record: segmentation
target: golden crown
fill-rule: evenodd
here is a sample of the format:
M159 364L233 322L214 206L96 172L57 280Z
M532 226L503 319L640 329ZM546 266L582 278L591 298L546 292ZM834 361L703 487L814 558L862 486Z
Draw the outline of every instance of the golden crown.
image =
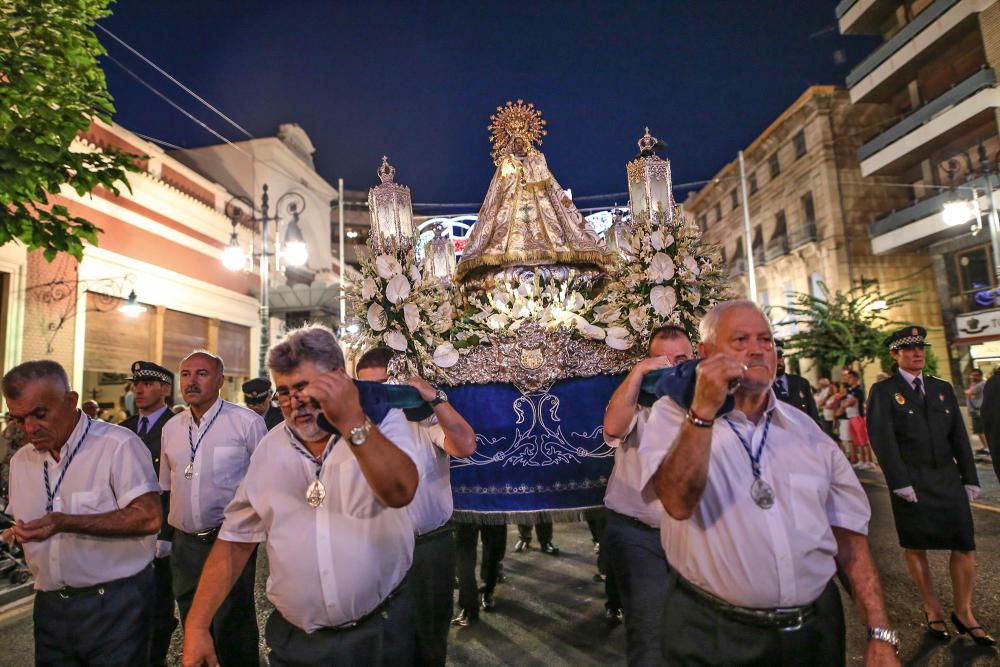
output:
M487 129L491 132L490 141L493 146L491 156L496 163L503 156L513 152L516 140L520 139L523 143L525 150L533 145L542 145L542 137L548 133L544 128L546 121L541 118L541 111L535 108L533 103L526 104L520 99L515 103L508 100L504 106L498 106L496 113L490 116L490 124Z

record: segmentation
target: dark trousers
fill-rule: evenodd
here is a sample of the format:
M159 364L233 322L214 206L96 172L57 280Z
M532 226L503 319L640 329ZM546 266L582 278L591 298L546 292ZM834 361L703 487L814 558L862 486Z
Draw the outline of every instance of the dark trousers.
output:
M491 594L495 588L500 563L506 550L507 532L507 525L485 525L458 523L455 527L456 558L459 583L459 606L471 616L478 616L479 603L476 582L477 543L481 533L483 546L483 592Z
M412 565L406 587L408 602L417 611L414 623L416 634L416 664L425 667L433 666L444 667L446 659L448 634L453 606L453 581L456 559L456 548L453 529L449 527L417 537Z
M553 525L551 521L547 521L534 524L536 534L540 544L551 543L553 536ZM529 524L518 524L519 538L525 542L531 542L531 530L532 526Z
M153 560L154 582L152 632L150 662L153 667L165 667L167 663L167 656L173 633L178 624L175 612L175 603L172 586L172 578L170 561L169 556Z
M604 536L601 542L601 553L607 555L616 583L625 617L628 666L658 667L663 665L660 637L663 627L663 611L667 593L667 579L669 568L660 539L660 531L630 517L608 509Z
M601 511L586 520L594 542L599 545L597 563L598 572L605 577L605 607L609 609L622 609L622 603L616 579L615 571L611 564L612 560L610 552L605 548L605 537L608 520L608 511Z
M728 617L679 584L676 570L668 576L668 604L664 607L662 642L663 657L666 665L757 665L762 666L799 665L843 667L846 659L844 617L839 592L831 580L816 603L816 612L797 630L783 630L757 626Z
M57 592L38 592L35 598L33 614L35 650L35 664L40 667L142 667L148 665L152 622L152 608L154 577L152 567L147 567L134 576L108 583L98 589L75 595L64 595Z
M401 589L398 595L386 603L381 610L350 629L321 629L308 633L290 623L276 609L271 613L265 626L265 639L270 650L269 663L272 667L398 667L409 667L415 664L413 659L412 624L414 613L409 607L406 591Z
M256 548L243 571L214 616L210 630L214 639L217 658L221 667L243 667L259 664L259 638L254 599L254 584L256 569ZM170 557L173 581L173 592L176 599L182 624L184 623L193 601L199 578L212 546L179 530L174 533L172 552Z

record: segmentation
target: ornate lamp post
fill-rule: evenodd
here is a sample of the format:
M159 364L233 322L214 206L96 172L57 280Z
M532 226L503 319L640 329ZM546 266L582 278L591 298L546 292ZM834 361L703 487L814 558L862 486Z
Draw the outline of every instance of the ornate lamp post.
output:
M298 221L306 205L305 199L300 193L293 191L286 192L276 202L273 216L270 212L268 186L263 184L260 207L255 207L252 201L244 196L234 196L226 203L225 212L232 222L233 230L229 243L222 253L223 264L230 270L253 269L254 258L258 258L260 279L260 309L259 376L266 377L266 357L270 342L269 301L271 263L273 258L275 272L280 270L279 261L283 259L287 266L301 266L308 260L308 253ZM236 225L240 222L252 224L259 222L261 231L261 242L259 254L253 247L245 253L237 240ZM281 220L288 220L283 250L276 229L274 251L269 249L270 222L274 222L279 228ZM259 210L259 218L253 215Z
M444 235L444 228L441 224L434 226L434 236L427 244L425 248L425 273L445 285L450 284L454 274L457 262L454 242L451 238Z
M670 163L657 155L656 151L664 147L663 143L651 135L647 126L644 136L638 141L640 152L638 157L627 164L631 216L635 219L651 215L663 215L665 220L671 220L674 214L674 203L671 184Z
M370 189L368 198L371 221L371 231L369 242L374 252L398 255L403 255L413 247L414 237L410 188L393 182L396 171L388 162L387 156L383 156L378 172L381 184Z
M620 253L624 257L628 257L628 250L629 246L627 239L630 232L629 226L624 222L624 218L622 210L618 208L616 203L612 211L612 223L605 231L604 237L606 246L609 251Z

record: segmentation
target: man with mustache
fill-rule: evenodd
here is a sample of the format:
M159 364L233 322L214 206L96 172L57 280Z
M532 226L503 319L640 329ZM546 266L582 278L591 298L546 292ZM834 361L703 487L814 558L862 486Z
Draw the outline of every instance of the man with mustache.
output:
M268 361L286 424L270 431L257 448L245 478L227 512L223 528L206 565L186 626L183 664L187 667L216 664L209 622L259 542L266 542L269 567L268 596L275 606L265 628L271 667L294 665L357 665L390 667L413 665L413 612L404 596L396 597L413 559L414 527L405 506L413 499L419 478L414 460L409 426L401 410L388 409L376 425L362 407L355 383L345 374L343 354L331 330L315 325L291 331L269 350ZM322 416L338 432L332 435L318 419Z
M653 330L647 350L647 358L637 363L611 398L604 419L605 441L615 448L615 461L604 500L608 511L603 537L600 542L601 555L608 559L612 575L607 582L609 599L613 597L615 588L621 600L626 628L628 663L630 667L663 665L660 643L663 611L669 567L660 540L660 525L663 509L654 491L641 485L642 467L638 449L649 417L651 402L640 403L640 391L643 378L652 371L676 365L694 357L691 341L684 329L670 324Z
M170 493L169 524L175 529L171 556L173 587L183 625L190 610L199 578L222 523L224 510L232 499L248 468L251 455L266 431L264 422L255 412L222 399L220 393L224 380L224 367L222 358L205 350L195 350L182 361L179 374L181 391L189 407L165 424L162 430L160 481L163 490ZM254 601L255 553L251 553L237 574L238 581L209 624L216 642L220 665L233 667L258 664L258 632Z
M786 364L784 356L784 343L779 339L775 339L775 349L777 354L776 373L773 387L777 399L794 406L806 413L822 428L823 424L820 418L816 401L813 396L812 389L808 381L804 378L798 375L786 373Z
M845 623L839 594L833 578L839 567L849 579L856 605L868 626L867 665L896 665L897 634L889 628L878 576L866 538L870 514L868 500L847 460L831 440L807 414L776 399L772 388L777 358L770 323L758 306L747 299L720 303L707 312L700 323L699 362L690 402L685 391L670 392L653 405L640 447L643 487L650 483L665 510L661 524L661 542L671 567L663 616L662 654L667 664L845 665ZM728 402L735 407L722 414Z
M148 665L154 578L151 563L161 519L159 489L149 454L142 442L126 428L91 419L77 409L78 393L71 391L66 371L55 361L39 360L19 364L3 377L2 388L12 422L24 432L24 442L10 463L10 512L17 523L2 536L6 541L19 540L35 581L34 622L35 660L38 665Z

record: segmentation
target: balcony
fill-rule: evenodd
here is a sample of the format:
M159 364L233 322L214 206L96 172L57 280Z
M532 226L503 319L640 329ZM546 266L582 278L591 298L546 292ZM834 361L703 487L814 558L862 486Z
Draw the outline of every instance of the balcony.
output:
M772 237L767 244L765 252L765 257L767 261L771 261L788 253L790 248L787 234L781 233Z
M800 225L791 229L789 237L789 249L795 249L807 244L818 240L817 226L815 221L807 221Z
M879 66L884 63L932 23L939 18L961 0L937 0L925 9L891 38L879 47L852 70L846 77L847 88L852 88Z
M878 34L880 26L895 9L894 4L875 0L841 0L834 10L842 34Z
M728 262L730 276L734 277L747 273L747 264L745 258L739 257Z
M756 245L753 250L753 259L755 267L759 267L765 265L767 260L765 250L762 245Z
M858 151L859 160L864 161L895 142L934 119L943 112L974 95L983 89L994 87L997 81L994 69L984 68L962 82L957 84L945 93L914 111L902 120L878 135L860 147Z

